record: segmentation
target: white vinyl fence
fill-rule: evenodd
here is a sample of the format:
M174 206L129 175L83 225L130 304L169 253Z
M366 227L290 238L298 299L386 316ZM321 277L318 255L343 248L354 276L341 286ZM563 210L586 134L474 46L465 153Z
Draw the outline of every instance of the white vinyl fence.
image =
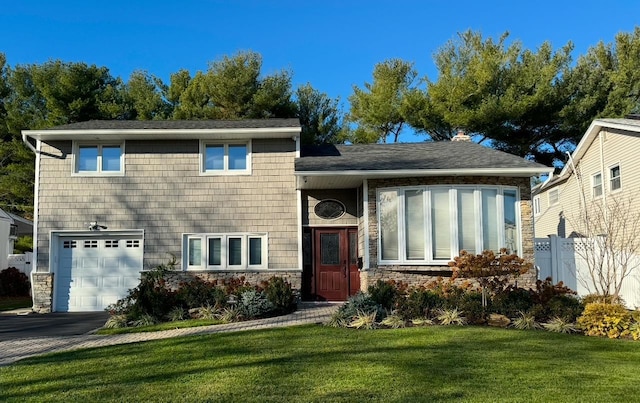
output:
M585 244L581 238L563 238L552 236L548 238L536 238L534 243L535 255L535 264L538 269L538 278L542 280L550 276L554 283L561 281L568 287L577 292L579 296L583 296L594 293L594 288L590 279L588 267L585 259L576 252L576 248L584 248ZM625 302L628 308L640 308L640 268L633 270L625 280L621 289L620 296Z
M27 252L24 254L8 254L8 263L7 267L15 267L20 271L25 274L30 278L30 274L32 269L32 260L33 256L32 252Z

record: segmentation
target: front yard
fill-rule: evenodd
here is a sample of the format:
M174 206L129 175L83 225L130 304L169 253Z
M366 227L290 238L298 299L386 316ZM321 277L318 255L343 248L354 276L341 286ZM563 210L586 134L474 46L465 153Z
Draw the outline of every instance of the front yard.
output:
M324 402L331 401L541 401L632 401L640 397L640 375L636 369L640 358L640 344L634 342L534 331L520 331L481 327L453 327L439 326L365 331L309 326L181 338L50 355L31 359L0 369L0 401L253 401L257 402L284 401Z

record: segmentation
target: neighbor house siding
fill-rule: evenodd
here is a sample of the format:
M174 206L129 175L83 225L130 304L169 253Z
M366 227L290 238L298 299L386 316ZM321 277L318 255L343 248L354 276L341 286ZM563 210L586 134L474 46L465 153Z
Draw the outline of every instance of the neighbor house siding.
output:
M49 232L53 230L87 230L89 222L96 221L112 229L145 229L144 266L150 268L167 261L172 253L180 260L184 233L268 232L268 269L299 269L297 233L299 226L296 204L296 189L294 175L295 142L288 139L252 140L252 175L200 175L199 140L173 141L125 141L125 174L118 177L94 177L72 176L72 141L43 143L40 155L38 214L38 246L37 271L46 272L49 268Z
M393 179L372 179L368 181L369 249L370 268L362 274L362 285L363 289L379 280L387 280L391 279L400 280L411 285L419 286L436 279L440 276L447 276L452 272L449 266L420 265L412 266L406 265L378 265L378 240L377 203L377 188L426 185L497 185L518 187L520 196L520 222L522 242L522 251L520 255L528 262L533 262L534 257L533 240L533 221L531 203L530 178L481 177L461 177L432 177ZM533 286L537 274L532 271L519 280L522 286Z
M580 232L584 206L588 208L593 203L601 203L610 198L618 198L629 202L634 210L640 209L640 200L637 195L640 190L640 177L637 173L640 169L640 159L636 158L640 150L640 134L633 132L627 132L614 129L603 129L594 139L582 157L575 165L580 175L576 176L572 169L568 178L558 184L545 189L539 194L541 202L541 214L535 217L535 236L541 238L550 235L555 235L568 237ZM619 164L621 171L621 189L612 193L609 187L609 167ZM597 172L601 172L604 196L599 198L594 198L592 194L592 186L591 177ZM548 195L552 188L557 188L559 192L559 203L554 206L548 206ZM601 149L600 136L602 136L602 154Z

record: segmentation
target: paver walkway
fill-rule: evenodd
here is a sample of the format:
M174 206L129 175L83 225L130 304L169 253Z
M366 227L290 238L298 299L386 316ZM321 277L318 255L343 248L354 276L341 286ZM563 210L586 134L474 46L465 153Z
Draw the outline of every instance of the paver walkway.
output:
M123 344L185 336L252 330L327 322L331 316L341 304L323 303L303 303L298 305L298 310L288 315L270 318L219 325L177 329L154 332L148 332L112 335L103 335L89 334L76 336L46 337L30 338L0 342L0 366L10 364L22 359L48 353Z

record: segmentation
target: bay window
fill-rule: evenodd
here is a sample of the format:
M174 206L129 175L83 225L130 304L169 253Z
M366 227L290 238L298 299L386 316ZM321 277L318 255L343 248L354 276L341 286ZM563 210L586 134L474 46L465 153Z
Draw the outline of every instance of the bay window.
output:
M232 233L228 234L184 234L184 260L188 269L240 269L267 268L267 234L261 233Z
M428 186L379 189L377 194L379 249L378 259L381 263L398 264L442 264L449 261L463 250L473 253L480 253L484 250L498 251L502 248L506 248L513 253L519 253L520 239L518 192L516 188L500 186Z

